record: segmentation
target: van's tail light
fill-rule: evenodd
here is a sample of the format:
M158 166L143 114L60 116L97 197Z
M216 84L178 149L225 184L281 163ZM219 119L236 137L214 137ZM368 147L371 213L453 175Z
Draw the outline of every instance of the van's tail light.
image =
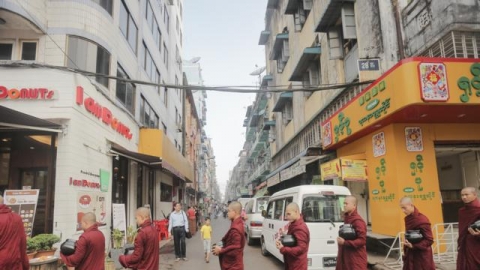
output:
M251 221L250 224L251 227L260 227L262 226L262 222L258 221Z

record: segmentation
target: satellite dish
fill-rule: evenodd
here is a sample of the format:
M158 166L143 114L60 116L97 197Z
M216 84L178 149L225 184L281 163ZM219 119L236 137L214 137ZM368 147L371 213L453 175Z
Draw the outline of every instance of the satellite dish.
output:
M195 57L191 59L190 62L193 63L197 63L201 58L202 57Z
M263 72L265 71L266 67L264 66L265 67L261 67L257 69L251 73L249 74L253 76L257 76L259 75Z

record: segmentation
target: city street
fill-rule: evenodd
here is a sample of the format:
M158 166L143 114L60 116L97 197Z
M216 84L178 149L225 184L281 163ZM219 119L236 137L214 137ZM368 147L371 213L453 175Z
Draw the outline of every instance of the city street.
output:
M187 255L188 261L174 262L175 258L174 251L173 240L161 248L160 265L160 270L169 270L173 269L178 270L189 270L193 269L198 270L207 270L220 269L219 264L218 257L214 256L211 253L210 263L206 264L204 260L203 245L199 231L191 239L187 239ZM273 257L264 257L260 251L260 244L258 243L257 245L251 246L246 245L244 251L244 261L245 269L257 269L261 266L262 270L266 270L283 269L283 263ZM219 219L213 219L212 222L213 236L212 243L219 242L230 226L230 222L222 217L217 218Z

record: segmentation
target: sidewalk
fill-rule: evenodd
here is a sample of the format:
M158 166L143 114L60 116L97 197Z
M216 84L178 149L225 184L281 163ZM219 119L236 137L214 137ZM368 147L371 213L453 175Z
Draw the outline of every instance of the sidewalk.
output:
M389 267L384 264L385 256L383 255L377 254L373 252L367 252L367 258L368 264L371 268L369 269L380 270L386 270L401 269L400 265L398 264L397 263L397 267ZM436 269L443 270L456 270L456 263L454 262L442 262L440 263L436 263ZM395 259L391 258L389 258L386 262L390 264L391 263L395 263Z

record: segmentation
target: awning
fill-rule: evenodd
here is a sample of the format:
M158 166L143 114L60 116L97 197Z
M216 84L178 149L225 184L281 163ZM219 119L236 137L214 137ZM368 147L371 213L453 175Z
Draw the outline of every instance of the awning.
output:
M287 102L293 99L293 92L285 92L281 93L272 111L275 112L280 112L284 109L283 108Z
M349 2L354 4L355 0L331 0L325 5L326 7L323 13L320 17L320 19L316 27L315 31L318 32L327 32L330 27L334 25L341 15L341 11L343 3Z
M268 120L270 121L265 121L264 123L263 130L269 130L271 127L275 127L276 125L276 121L274 120Z
M147 155L132 151L128 150L121 146L115 143L112 143L110 153L122 156L146 165L151 166L158 168L161 168L162 161L159 157Z
M312 61L314 61L321 53L321 47L309 47L304 49L303 53L295 66L291 76L289 80L292 81L303 81L303 76L306 71L310 65Z
M287 32L288 33L283 33L277 34L275 38L274 45L273 45L270 57L270 60L276 60L281 51L281 50L283 47L283 43L284 41L288 41L289 37L289 33Z
M273 80L273 76L269 74L270 75L267 75L263 76L261 84L261 88L262 87L268 86L268 82Z
M32 116L0 105L0 130L33 130L50 132L61 133L62 131L62 126L58 124L42 119Z
M261 32L258 45L265 45L268 40L268 39L270 35L270 31L264 30L265 31L261 31Z
M284 14L289 15L293 15L298 9L298 1L300 0L287 0Z

